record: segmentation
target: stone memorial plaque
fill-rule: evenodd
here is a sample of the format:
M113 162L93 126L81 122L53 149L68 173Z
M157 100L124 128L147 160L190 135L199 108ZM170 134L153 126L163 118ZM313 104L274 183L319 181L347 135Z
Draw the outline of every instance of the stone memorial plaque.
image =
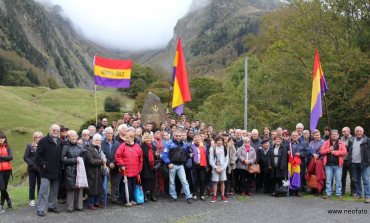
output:
M141 121L142 125L146 125L149 122L156 122L158 128L160 124L160 123L166 121L166 118L165 111L159 97L153 93L149 92L146 98L141 114Z

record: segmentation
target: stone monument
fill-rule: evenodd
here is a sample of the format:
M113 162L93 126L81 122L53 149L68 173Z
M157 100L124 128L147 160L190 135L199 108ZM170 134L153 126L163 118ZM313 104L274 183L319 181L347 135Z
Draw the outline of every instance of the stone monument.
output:
M146 98L141 114L141 122L144 127L148 122L155 122L159 128L160 123L166 121L166 117L164 109L159 97L153 93L149 92Z

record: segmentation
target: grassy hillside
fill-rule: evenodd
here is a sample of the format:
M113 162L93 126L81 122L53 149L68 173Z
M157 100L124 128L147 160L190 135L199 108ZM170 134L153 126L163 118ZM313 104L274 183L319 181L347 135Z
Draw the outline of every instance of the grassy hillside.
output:
M60 125L62 124L77 131L86 120L95 117L94 91L79 89L69 89L65 88L54 90L42 87L37 88L23 87L10 87L0 86L0 95L2 96L0 102L0 130L5 131L14 154L14 159L12 163L13 167L14 181L10 183L14 185L21 182L26 175L27 166L23 160L23 156L26 145L32 141L32 136L35 131L41 131L45 136L51 124L56 123ZM98 91L97 99L98 103L98 113L104 112L103 104L105 97L115 95L114 93L103 91ZM125 101L128 107L132 107L133 100L122 95L122 100Z

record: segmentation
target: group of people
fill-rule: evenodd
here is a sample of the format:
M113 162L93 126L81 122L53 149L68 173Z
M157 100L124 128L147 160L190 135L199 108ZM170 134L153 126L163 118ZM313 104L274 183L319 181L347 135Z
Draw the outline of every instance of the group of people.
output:
M324 129L325 135L321 137L320 131L316 130L310 134L300 122L292 133L280 127L272 131L266 126L261 136L256 128L249 132L245 130L237 129L221 130L215 133L212 125L186 120L186 114L181 114L181 121L169 117L167 121L159 124L151 122L143 126L140 120L140 114L129 115L126 111L122 120L115 120L110 127L106 118L95 126L90 126L82 131L80 139L76 131L54 124L50 128L49 133L45 136L40 132L35 132L31 143L27 145L24 155L24 160L28 165L30 206L37 206L37 214L42 217L47 203L49 212L60 213L55 205L57 198L59 203L66 203L68 212L83 211L83 203L86 199L88 209L95 210L103 206L103 177L107 169L111 187L110 199L113 204L123 204L128 207L139 204L134 198L134 187L140 183L145 195L144 200L157 201L157 192L174 203L184 192L187 203L191 204L195 201L206 201L209 194L212 202L216 202L220 193L222 202L227 202L228 197L237 193L243 196L252 196L252 187L258 193L264 193L278 196L286 193L284 181L290 184L289 194L302 196L301 191L313 193L326 199L334 194L341 199L346 189L347 172L349 172L351 183L351 195L359 199L363 198L363 188L366 203L370 202L369 168L370 170L370 139L364 135L364 129L359 126L355 128L355 136L351 136L349 127L342 128L342 138L337 130ZM8 208L12 209L11 198L7 192L7 186L11 171L12 152L4 132L0 130L0 186L1 194L0 213L4 212L4 201L8 202ZM335 180L335 192L332 192L333 176ZM37 193L37 205L35 201Z

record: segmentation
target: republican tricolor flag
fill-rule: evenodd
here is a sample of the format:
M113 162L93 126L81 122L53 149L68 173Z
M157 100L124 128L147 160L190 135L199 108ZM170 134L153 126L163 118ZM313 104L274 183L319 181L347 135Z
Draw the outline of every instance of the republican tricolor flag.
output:
M120 60L108 59L94 56L94 68L95 84L107 87L124 88L130 88L131 69L132 65L132 60Z
M313 81L312 90L311 109L310 126L310 130L313 132L316 128L319 120L322 115L322 102L321 98L322 96L328 89L323 73L321 66L318 51L316 48L316 52L314 66Z
M174 66L173 70L172 81L174 84L173 96L172 107L173 111L179 115L184 112L183 111L183 107L184 105L187 101L191 101L191 97L189 87L185 63L180 37L179 36L177 49L174 62Z

